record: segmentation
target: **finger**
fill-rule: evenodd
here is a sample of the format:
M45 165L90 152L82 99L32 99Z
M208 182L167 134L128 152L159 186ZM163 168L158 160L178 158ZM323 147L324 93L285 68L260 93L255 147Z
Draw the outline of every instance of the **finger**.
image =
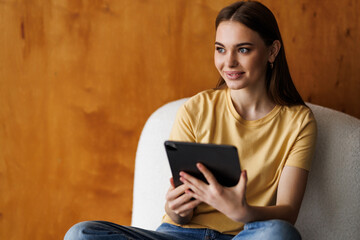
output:
M180 177L180 179L187 188L185 191L185 192L189 191L196 192L203 192L202 188L197 186L198 185L194 184L191 182L182 177Z
M185 195L186 194L190 196L190 198L200 200L198 201L204 202L204 199L203 194L198 194L200 193L192 191L189 189L185 191Z
M205 178L211 186L212 185L217 185L218 183L216 179L212 173L202 164L201 163L197 163L197 167L202 174L203 174Z
M180 174L180 176L184 178L188 181L194 184L194 185L198 185L200 184L204 185L208 185L208 184L201 180L185 172L181 171Z
M170 180L170 186L166 194L166 198L167 200L168 196L172 190L173 191L175 188L173 182L173 178L168 179Z
M207 184L200 180L184 172L180 172L181 177L180 178L180 182L181 180L188 189L189 187L192 191L197 192L204 192L208 186Z
M179 207L179 212L180 214L187 211L192 210L198 206L201 202L201 201L195 199L191 201L184 205L180 208Z
M243 192L244 195L246 191L247 179L248 181L247 176L247 171L245 170L243 170L241 174L239 182L237 186L241 192Z
M184 210L181 210L181 211L178 209L183 209L183 207L182 206L187 204L191 199L191 196L187 194L184 194L173 200L172 201L168 201L168 204L169 208L177 214Z
M193 209L198 206L201 202L200 200L195 199L191 201L190 201L187 203L183 205L177 210L179 212L176 214L181 215L183 214L181 213L184 213L188 211Z
M189 188L185 185L181 185L175 188L171 187L170 188L166 195L166 200L169 201L170 201L177 198L183 194L184 194L186 189L187 189Z
M170 183L173 188L175 188L175 186L173 178L171 176L170 181Z

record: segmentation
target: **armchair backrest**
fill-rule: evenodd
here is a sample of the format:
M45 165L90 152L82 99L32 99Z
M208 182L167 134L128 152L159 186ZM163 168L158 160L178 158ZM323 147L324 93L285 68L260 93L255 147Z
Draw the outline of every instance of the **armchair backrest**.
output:
M133 204L132 221L132 226L135 226L147 229L154 230L160 225L164 213L165 199L165 195L170 185L171 174L164 146L164 141L168 140L178 109L188 99L181 99L167 104L161 107L152 114L147 121L142 131L139 141L136 155L134 179Z

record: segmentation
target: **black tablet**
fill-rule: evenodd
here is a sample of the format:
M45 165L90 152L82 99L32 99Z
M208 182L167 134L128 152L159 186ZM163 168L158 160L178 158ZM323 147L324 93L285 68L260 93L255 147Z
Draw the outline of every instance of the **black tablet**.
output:
M241 174L240 165L238 157L238 153L236 147L229 145L205 144L187 142L165 141L165 146L174 182L176 187L182 184L180 180L179 172L183 171L205 182L207 182L201 172L197 169L196 164L200 162L206 166L212 173L220 184L227 187L235 186L238 182Z

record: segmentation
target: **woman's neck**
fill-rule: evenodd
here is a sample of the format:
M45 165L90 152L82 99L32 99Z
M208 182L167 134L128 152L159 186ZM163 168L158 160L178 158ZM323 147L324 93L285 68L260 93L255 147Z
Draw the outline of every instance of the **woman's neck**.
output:
M230 95L234 106L236 110L244 120L257 120L265 117L268 113L272 111L276 104L269 98L265 88L261 91L257 90L258 91L251 91L245 88L246 89L234 90L230 89Z

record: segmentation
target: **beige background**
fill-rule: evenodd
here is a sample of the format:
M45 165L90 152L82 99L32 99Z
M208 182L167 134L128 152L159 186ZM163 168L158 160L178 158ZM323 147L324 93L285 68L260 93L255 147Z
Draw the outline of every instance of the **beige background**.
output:
M213 64L214 20L217 13L222 7L232 2L227 0L54 0L0 0L0 239L14 240L23 239L61 239L69 227L78 221L98 219L112 221L122 224L130 224L131 216L134 159L139 135L146 120L154 110L169 101L190 96L202 90L215 86L218 76ZM286 0L278 1L262 1L276 14L283 37L291 72L298 89L306 101L330 107L360 118L360 68L358 58L360 54L359 16L360 2L355 0L337 1Z

